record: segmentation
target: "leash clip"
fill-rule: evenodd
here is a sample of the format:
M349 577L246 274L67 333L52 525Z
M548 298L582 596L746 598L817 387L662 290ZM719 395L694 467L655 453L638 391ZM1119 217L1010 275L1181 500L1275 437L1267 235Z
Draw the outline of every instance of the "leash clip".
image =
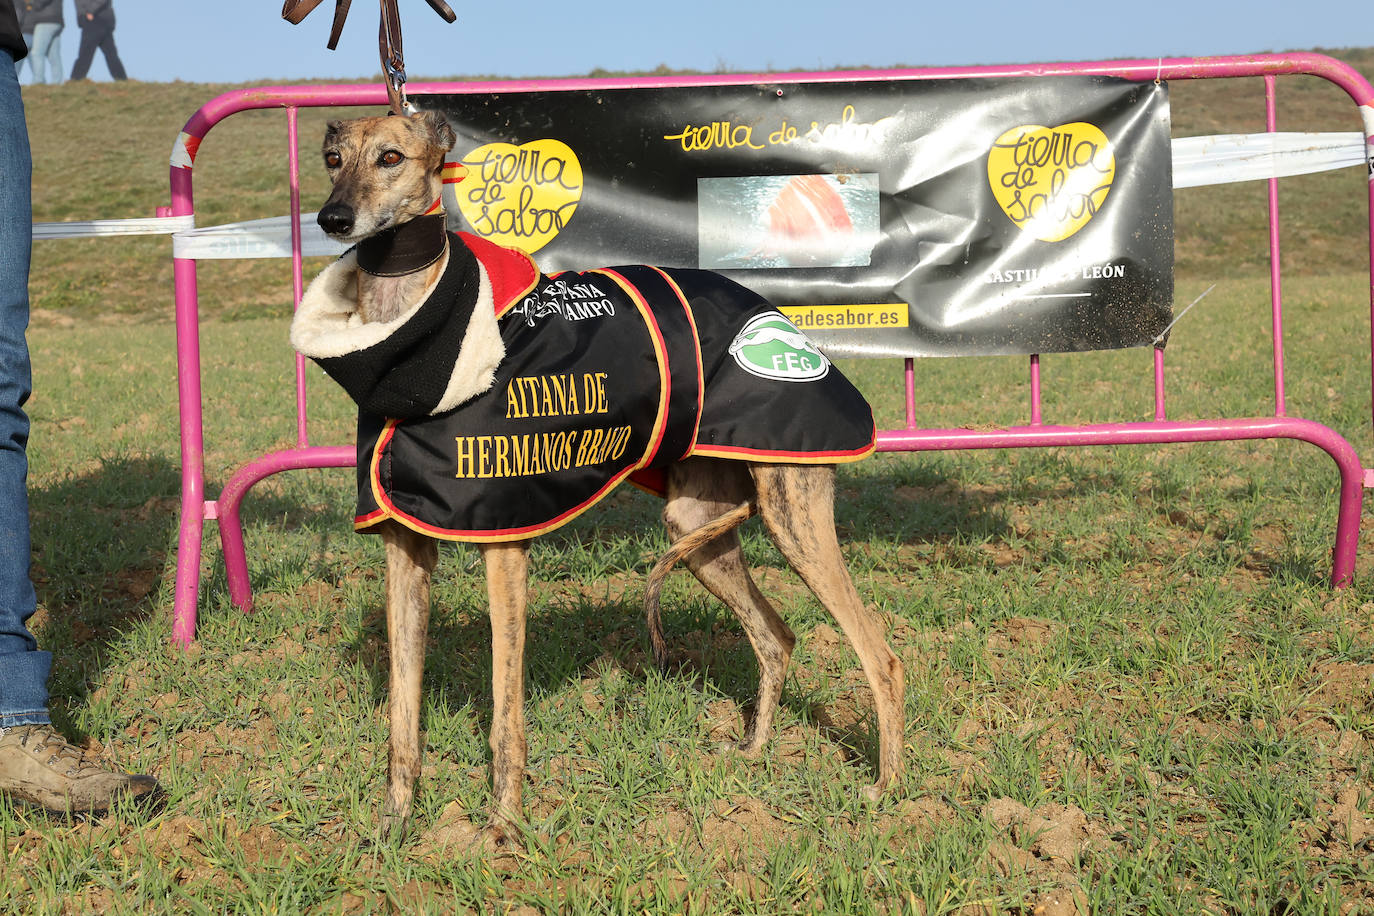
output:
M393 114L410 115L414 110L407 100L404 88L406 77L404 66L403 45L399 13L395 0L381 0L379 28L379 54L390 107Z
M416 108L408 99L405 90L406 76L403 68L392 66L390 62L384 60L384 79L391 113L408 116L416 113Z

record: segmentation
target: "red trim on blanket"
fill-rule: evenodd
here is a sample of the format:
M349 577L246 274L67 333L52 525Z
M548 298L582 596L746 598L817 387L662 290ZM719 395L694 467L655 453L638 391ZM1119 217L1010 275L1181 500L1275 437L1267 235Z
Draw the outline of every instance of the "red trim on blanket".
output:
M535 287L539 278L539 271L529 254L518 249L503 247L476 235L464 232L454 233L472 252L486 271L492 286L495 314L499 318Z
M697 445L692 448L690 455L739 460L748 460L769 463L822 464L835 463L844 463L861 460L873 454L876 449L875 443L871 441L866 447L850 450L795 452L715 445Z
M365 515L355 516L354 524L355 530L361 530L385 520L389 517L385 509L379 509Z

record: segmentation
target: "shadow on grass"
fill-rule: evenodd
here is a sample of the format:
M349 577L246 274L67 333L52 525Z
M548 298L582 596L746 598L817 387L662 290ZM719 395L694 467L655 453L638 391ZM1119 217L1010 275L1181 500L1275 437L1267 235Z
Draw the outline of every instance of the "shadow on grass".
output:
M31 485L29 494L33 553L32 573L40 609L31 623L41 647L52 652L54 659L49 685L51 711L60 728L74 734L71 712L86 701L89 685L97 680L112 646L129 627L150 616L175 532L179 474L171 463L161 458L118 456L104 459L95 470L73 475L49 485Z
M1277 543L1274 525L1257 537L1253 523L1257 493L1262 503L1287 497L1266 493L1262 480L1246 478L1217 485L1204 474L1147 474L1144 466L1115 467L1103 461L1103 450L1069 454L1029 449L1037 454L1022 459L1011 474L999 470L996 482L987 485L972 475L987 462L971 463L969 473L946 473L914 454L872 470L842 476L837 487L836 522L843 540L906 544L959 542L976 544L1016 538L1015 514L1026 516L1032 527L1050 531L1106 493L1109 505L1132 499L1138 511L1133 523L1155 532L1148 540L1157 553L1156 560L1167 565L1189 554L1217 574L1234 567L1268 578L1319 586L1330 583L1330 556L1292 543ZM1056 545L1047 555L1066 561L1072 558ZM986 566L988 557L966 556L961 560ZM943 560L958 566L962 555L950 553ZM1105 518L1099 528L1106 535L1112 526ZM1334 509L1329 522L1335 534Z
M947 540L956 537L977 541L1006 536L1011 530L1011 507L1079 500L1105 492L1117 494L1137 493L1144 500L1167 502L1187 495L1187 489L1167 481L1153 481L1143 490L1139 469L1121 470L1103 463L1098 455L1086 452L1068 454L1026 449L1014 472L996 469L997 482L985 482L976 476L979 468L985 468L987 452L950 474L938 464L922 460L922 454L894 455L877 470L861 465L858 473L844 475L838 480L836 518L843 536L858 538L879 537L907 542Z
M960 480L914 460L911 464L893 465L881 472L842 477L837 481L835 518L842 540L879 538L907 543L948 540L957 536L981 540L1004 535L1011 527L1005 506L1009 496L1001 489L968 487Z
M87 701L91 685L98 682L113 650L129 629L168 606L162 586L172 587L179 518L180 467L160 457L122 455L104 458L96 469L49 484L31 484L29 496L33 553L32 574L40 610L29 623L41 646L54 656L49 686L51 712L59 727L80 741L86 737L75 727L73 712ZM299 510L296 500L261 493L255 500L258 509L284 518Z
M686 600L663 607L664 624L669 646L669 667L660 672L651 658L638 591L620 600L553 598L531 607L528 621L525 660L527 702L558 693L583 681L598 681L606 669L618 669L637 684L633 690L648 691L650 678L663 678L707 697L730 699L742 713L730 740L741 739L753 714L758 671L752 649L729 610L697 586ZM425 710L432 707L452 709L470 705L482 736L489 734L493 721L491 680L492 672L490 627L484 606L435 609L430 622L422 701L421 728L428 730ZM877 769L877 728L870 715L854 725L834 722L826 704L785 689L780 704L840 749L846 758ZM385 649L385 610L380 604L368 610L366 622L357 640L344 651L360 661L370 676L373 702L383 710L387 701L389 669ZM492 754L484 742L483 755L489 764Z

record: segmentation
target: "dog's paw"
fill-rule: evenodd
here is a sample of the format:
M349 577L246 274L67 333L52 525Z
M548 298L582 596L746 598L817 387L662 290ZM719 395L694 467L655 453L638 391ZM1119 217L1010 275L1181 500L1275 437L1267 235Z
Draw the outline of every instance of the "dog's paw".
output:
M756 759L761 756L768 743L768 733L761 733L751 725L746 730L744 735L734 747L736 752L746 759Z
M451 859L455 856L462 858L481 858L493 862L523 856L524 850L519 839L521 833L511 821L499 821L494 817L486 824L473 823L469 809L463 802L453 801L448 804L430 824L422 829L417 828L411 851L423 858Z
M492 856L517 856L523 854L525 850L515 825L506 819L494 817L481 831L477 843L484 852Z
M866 800L872 803L876 803L886 796L891 795L899 780L899 776L889 776L885 778L880 778L877 782L862 789L861 793Z
M406 814L384 812L380 820L379 827L380 840L384 843L399 843L405 840L409 826L409 818Z

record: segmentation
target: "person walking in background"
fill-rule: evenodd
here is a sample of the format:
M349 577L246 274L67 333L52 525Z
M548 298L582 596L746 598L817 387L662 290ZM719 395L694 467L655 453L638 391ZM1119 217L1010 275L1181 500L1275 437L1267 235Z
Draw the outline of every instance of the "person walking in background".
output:
M103 53L111 77L116 80L126 80L127 76L117 51L114 40L115 16L112 0L75 0L77 19L81 35L77 58L71 76L72 80L85 79L97 48Z
M19 30L26 49L31 48L33 41L32 28L28 21L26 0L12 0L15 9ZM21 75L25 58L20 58L16 63L16 76ZM33 64L30 60L31 69Z
M24 409L31 387L30 358L25 333L29 318L28 285L32 237L31 154L15 62L26 55L14 7L0 3L0 212L6 217L0 221L0 798L68 817L106 812L120 799L154 804L162 794L156 779L111 770L86 757L50 724L47 683L53 655L39 649L26 624L36 610L36 593L30 577L30 533L27 488L29 421Z
M29 61L35 83L45 83L60 84L63 80L60 36L64 26L63 0L23 0L24 11L21 15L21 26L27 33L25 39L29 49Z

